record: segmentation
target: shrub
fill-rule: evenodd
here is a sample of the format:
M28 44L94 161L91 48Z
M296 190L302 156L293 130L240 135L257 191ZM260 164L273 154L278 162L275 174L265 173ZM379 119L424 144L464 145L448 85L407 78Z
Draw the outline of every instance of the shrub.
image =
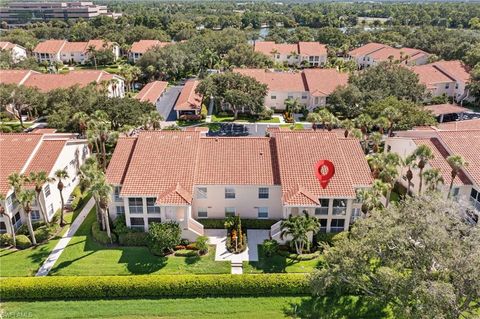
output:
M242 219L242 226L246 229L270 229L272 225L279 221L278 220L268 219ZM224 229L225 227L224 222L225 224L225 219L199 219L198 222L202 224L205 229Z
M27 223L24 223L17 229L16 234L23 235L27 235L28 237L29 233ZM39 222L34 222L32 223L32 227L34 231L38 228L43 226L46 224L42 221L37 221Z
M194 114L186 115L184 114L179 117L179 120L184 121L198 121L202 119L202 117L203 116Z
M12 235L5 233L0 235L0 246L3 247L9 246L13 245L13 239Z
M192 244L187 244L189 245L185 246L186 249L193 250L198 250L196 244L197 243L190 243Z
M111 233L112 238L110 239L108 236L106 231L102 231L99 224L95 221L92 225L91 229L93 238L99 243L105 245L110 244L117 241L116 235L113 233Z
M118 235L124 233L131 232L135 231L133 229L129 229L126 225L125 216L124 214L117 216L113 223L113 231Z
M261 120L267 120L271 119L274 112L273 110L269 108L265 108L263 111L258 114L258 118Z
M46 226L46 225L39 227L34 231L37 242L42 242L46 241L52 237L58 230L59 226L58 224L51 224L50 226Z
M333 237L337 234L335 233L322 233L320 232L315 235L315 240L320 244L325 243L329 245L332 245L333 243Z
M186 246L190 244L190 240L185 238L184 238L180 240L180 245Z
M181 237L181 230L177 222L171 221L172 222L160 223L153 223L149 226L148 239L148 245L152 253L156 255L164 255L172 251L174 247L180 243Z
M234 275L226 274L224 275L157 275L113 276L64 276L26 277L4 278L0 287L0 294L4 300L80 299L98 299L134 297L154 297L158 298L175 297L247 296L272 296L307 295L311 293L308 277L303 274L276 274Z
M147 246L148 242L147 240L148 234L149 233L141 232L135 232L131 231L131 232L122 233L118 234L118 241L120 245L125 246Z
M174 255L178 257L193 257L198 256L198 252L196 250L192 250L184 249L183 250L179 250L175 251Z
M209 248L208 243L208 237L204 236L198 236L196 240L196 247L199 251L200 255L201 253L202 255L207 253Z
M347 238L349 236L349 232L347 231L344 231L337 233L333 236L331 240L334 246L337 242Z
M201 111L201 118L204 119L206 118L208 114L208 110L206 105L204 104L202 104Z
M175 251L182 250L186 249L186 246L182 245L178 245L174 247L174 249Z
M21 234L16 236L16 240L17 248L21 249L25 249L33 245L30 239L25 235L23 235Z
M270 257L274 255L278 252L279 248L279 245L277 241L272 239L265 239L263 243L262 248L265 255L265 256Z
M294 253L290 253L286 251L281 250L277 252L279 253L278 254L284 257L286 257L293 260L299 261L303 261L312 260L317 258L320 257L320 253L321 252L317 251L313 253L308 253L300 255Z
M71 203L70 207L72 210L76 210L83 197L80 187L77 186L72 192L73 199Z

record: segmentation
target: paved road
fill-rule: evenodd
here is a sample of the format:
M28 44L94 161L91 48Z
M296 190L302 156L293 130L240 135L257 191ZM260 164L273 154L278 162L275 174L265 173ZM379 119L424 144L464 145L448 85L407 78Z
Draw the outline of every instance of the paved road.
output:
M172 86L171 88L170 86L157 103L157 110L163 117L167 121L176 121L176 113L173 108L183 86Z
M65 233L55 247L41 267L36 274L36 276L46 276L53 267L65 248L66 248L68 244L94 205L94 200L95 199L91 198L84 207L80 213L71 225L71 226Z

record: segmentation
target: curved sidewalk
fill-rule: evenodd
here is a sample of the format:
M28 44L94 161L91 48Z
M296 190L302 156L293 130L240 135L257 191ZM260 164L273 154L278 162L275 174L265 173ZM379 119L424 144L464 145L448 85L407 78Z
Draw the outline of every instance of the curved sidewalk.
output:
M65 233L57 244L36 274L35 276L46 276L53 267L60 256L76 232L87 216L90 211L93 207L95 202L92 197L85 205L82 210L77 217L73 222L70 227Z

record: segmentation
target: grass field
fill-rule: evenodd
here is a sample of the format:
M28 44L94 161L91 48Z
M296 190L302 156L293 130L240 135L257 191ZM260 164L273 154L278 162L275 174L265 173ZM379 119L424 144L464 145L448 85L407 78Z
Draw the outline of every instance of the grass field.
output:
M205 319L235 318L239 319L314 318L347 318L352 319L356 318L371 319L393 318L389 312L380 307L365 306L365 304L360 304L356 298L349 297L334 301L329 299L320 300L314 310L311 297L246 297L244 298L207 298L185 299L139 299L117 300L77 301L9 302L3 303L2 307L5 317L12 318L18 318L22 315L27 318L133 318L151 319L156 318Z
M197 257L161 257L152 255L149 251L147 247L106 247L95 242L90 232L92 223L94 222L96 217L93 210L92 210L64 251L50 273L52 275L122 275L145 274L195 274L218 273L230 273L230 262L218 262L214 261L215 253L213 246L207 256Z
M280 123L280 121L278 117L272 117L271 119L267 120L257 120L257 121L250 117L242 116L240 115L236 121L235 122L247 122L256 123L254 122L261 123ZM234 122L234 118L233 116L223 116L212 115L212 121L213 123L224 122Z
M294 260L283 256L277 255L270 257L265 257L260 244L259 247L259 262L244 262L243 265L244 269L244 273L303 273L307 273L311 272L316 268L320 266L322 261L321 257L312 260L300 261Z

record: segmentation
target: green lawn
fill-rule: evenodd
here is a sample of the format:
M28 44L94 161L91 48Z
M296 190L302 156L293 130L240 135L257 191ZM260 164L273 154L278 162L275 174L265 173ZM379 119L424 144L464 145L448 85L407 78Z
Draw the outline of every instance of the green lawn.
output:
M247 122L256 123L254 122L261 123L280 123L280 121L278 117L272 117L271 119L265 120L261 120L255 121L253 118L240 115L236 121L235 122ZM211 121L214 123L223 122L234 122L234 118L233 116L222 116L212 115Z
M288 128L292 129L292 125L293 126L293 130L300 130L304 129L304 128L303 124L299 123L294 123L296 124L281 124L280 127L283 128Z
M270 257L265 257L261 245L259 245L259 262L243 262L244 269L244 273L285 273L283 272L292 273L307 273L311 272L315 269L321 265L322 259L321 257L312 260L300 261L294 260L283 256L277 255Z
M366 303L360 303L358 298L350 297L340 298L335 300L328 298L321 298L314 309L311 297L240 297L238 298L206 298L184 299L142 299L108 300L21 302L7 302L2 304L5 316L15 318L23 313L24 317L33 318L128 318L134 317L148 319L158 318L205 319L236 318L241 319L312 318L387 319L394 319L390 312L381 307L376 307Z
M24 250L0 249L0 277L25 276L34 276L60 239L62 234L67 230L66 226L59 234L58 236L44 244L29 248ZM71 223L75 213L65 213L65 221L69 224ZM78 211L74 216L78 215Z
M218 273L230 273L230 263L226 262L218 262L214 261L215 251L213 246L207 256L199 257L160 257L152 255L146 247L106 247L95 242L90 232L92 223L94 222L96 217L93 208L90 213L58 260L50 273L52 275L122 275L145 274L195 274Z

